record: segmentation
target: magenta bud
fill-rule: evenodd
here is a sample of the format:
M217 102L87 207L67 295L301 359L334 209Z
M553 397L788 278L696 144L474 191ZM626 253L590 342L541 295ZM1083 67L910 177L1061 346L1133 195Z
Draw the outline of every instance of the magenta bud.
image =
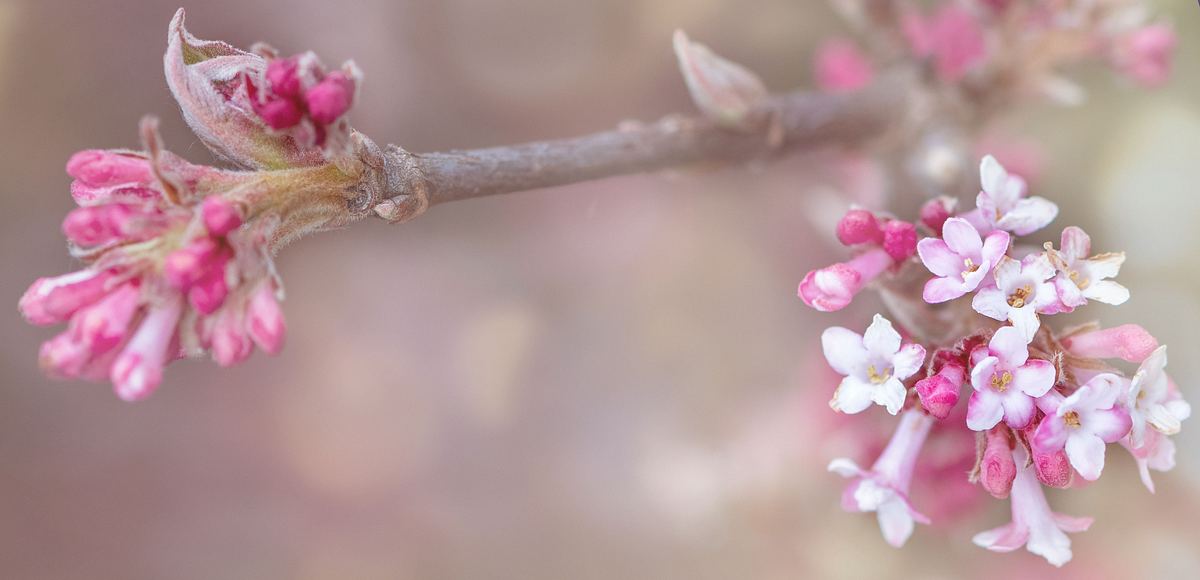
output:
M959 400L961 388L966 379L965 371L961 365L955 364L947 364L937 373L917 382L915 388L923 408L931 415L939 419L946 419Z
M104 187L125 184L148 184L154 180L148 161L144 158L131 155L101 150L85 150L74 154L67 163L66 170L69 175L78 180L84 185L92 187Z
M1038 478L1044 485L1055 488L1062 489L1068 488L1072 484L1074 471L1064 449L1060 449L1054 452L1042 452L1036 449L1031 449L1033 464ZM1026 427L1026 434L1032 434L1034 430Z
M198 312L204 315L211 314L219 309L228 295L229 288L226 278L226 265L230 259L226 256L221 256L216 261L207 271L207 273L193 284L188 291L188 301Z
M91 358L91 354L85 345L80 344L69 331L60 334L42 344L39 351L39 363L44 372L51 377L62 378L73 378L78 377Z
M849 246L860 244L871 243L879 244L883 242L883 233L874 214L866 209L851 209L838 221L836 233L838 240L843 244Z
M298 99L302 93L302 85L299 73L299 60L297 56L271 60L267 65L265 74L271 93L289 99Z
M926 202L920 209L920 218L921 222L938 236L942 236L942 229L947 219L953 216L957 204L957 200L944 196L940 196Z
M206 228L212 236L222 237L241 226L242 219L234 203L220 196L210 196L204 200L202 208L202 216Z
M1063 339L1062 343L1070 354L1085 358L1108 359L1115 358L1135 363L1142 363L1159 345L1158 341L1143 328L1135 324L1128 324L1111 328L1080 333Z
M117 395L122 399L130 402L143 399L155 391L161 383L164 366L171 348L182 309L182 300L177 296L152 307L124 349L115 360L110 371L110 377Z
M186 246L169 254L164 261L163 272L165 278L172 287L185 291L207 274L218 254L220 248L217 242L209 237L200 237Z
M286 332L286 326L282 310L278 302L273 286L270 282L265 282L259 286L251 298L247 308L247 325L249 333L255 343L265 352L272 355L278 354L282 349Z
M324 125L331 124L347 112L353 103L355 88L354 80L341 71L336 71L329 74L315 86L309 89L305 94L305 100L310 117L317 123Z
M917 240L918 236L914 225L900 220L891 220L882 227L884 237L882 247L894 261L901 262L908 259L916 253Z
M92 270L82 270L73 273L51 278L42 278L35 281L20 299L18 307L29 323L37 325L55 324L66 320L80 309L95 302L105 295L107 291L106 287L112 276L108 271L100 272Z
M985 433L986 441L979 467L979 476L982 486L992 495L998 499L1003 499L1008 497L1017 473L1017 468L1013 456L1013 444L1009 430L1006 426L1000 425L990 430Z
M303 110L291 100L276 98L260 104L252 100L252 105L255 112L270 128L277 130L287 129L298 125L303 117Z
M212 357L221 367L230 367L243 361L250 356L253 350L253 343L243 327L243 321L242 314L234 309L225 309L219 314L212 328L211 341Z
M862 288L876 278L892 264L891 258L885 251L875 248L859 255L848 262L835 264L818 270L810 271L799 284L798 294L807 305L819 311L830 312L844 309Z

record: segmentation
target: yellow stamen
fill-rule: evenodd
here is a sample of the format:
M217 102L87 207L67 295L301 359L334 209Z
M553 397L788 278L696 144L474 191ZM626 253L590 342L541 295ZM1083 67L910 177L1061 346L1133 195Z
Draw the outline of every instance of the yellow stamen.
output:
M1078 413L1074 411L1069 411L1063 415L1063 419L1065 423L1068 427L1074 428L1078 428L1081 426L1081 422Z
M1031 285L1025 285L1014 290L1014 292L1008 297L1007 301L1010 306L1014 308L1021 308L1025 306L1028 299L1033 293L1033 289Z
M887 381L891 376L891 369L887 369L885 368L882 374L878 371L875 365L870 365L867 370L868 378L872 384L881 384Z
M1001 373L994 373L991 380L991 386L999 392L1003 392L1007 390L1008 386L1013 380L1013 376L1011 372L1006 370Z
M1076 270L1072 270L1068 272L1069 279L1081 290L1086 289L1090 284L1090 279L1084 278L1080 272Z

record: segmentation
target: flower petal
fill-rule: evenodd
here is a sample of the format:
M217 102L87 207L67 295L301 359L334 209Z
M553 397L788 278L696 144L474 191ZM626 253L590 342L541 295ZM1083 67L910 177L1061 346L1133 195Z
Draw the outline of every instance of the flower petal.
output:
M902 408L908 391L897 377L893 376L882 384L877 386L874 391L873 398L874 402L885 407L888 412L892 415L897 415Z
M1172 409L1164 405L1155 405L1148 409L1146 415L1146 422L1158 431L1166 435L1172 435L1178 433L1181 429L1181 419L1172 412ZM1182 401L1177 402L1188 405ZM1188 410L1190 413L1190 406Z
M989 343L989 351L1000 360L1002 365L1012 368L1019 367L1025 364L1028 357L1028 342L1017 328L1007 326L996 330Z
M914 519L910 513L907 505L897 497L880 505L877 509L877 518L883 538L891 545L898 548L903 546L914 530Z
M824 355L829 364L835 371L844 376L860 376L865 372L867 352L863 344L863 336L843 327L830 327L823 332L821 338Z
M1014 522L976 534L971 541L976 545L997 552L1011 552L1024 546L1028 537L1028 530L1023 526L1018 526Z
M1027 235L1043 228L1052 222L1057 216L1059 210L1057 205L1041 197L1031 197L1018 200L1012 209L1005 213L997 222L997 228L1010 231L1019 236Z
M999 263L1002 257L1006 255L1011 238L1009 234L1005 231L997 230L987 235L983 242L981 256L984 262L994 266Z
M1004 415L1004 410L1001 398L992 392L982 391L974 392L968 402L967 426L974 431L985 431L993 427L1000 422Z
M1027 361L1024 366L1014 369L1012 387L1031 397L1037 398L1046 394L1056 384L1057 370L1054 364L1049 361L1037 359Z
M1036 305L1030 304L1020 308L1010 308L1008 314L1008 319L1012 324L1021 334L1027 342L1032 340L1040 327L1040 321L1036 311Z
M956 299L966 294L970 289L971 285L950 277L936 277L929 280L925 286L922 295L924 301L930 304L937 304ZM976 286L979 281L975 281Z
M953 217L948 219L943 226L942 238L949 249L962 258L980 256L983 244L980 234L969 222L961 218Z
M1087 258L1091 251L1091 243L1090 236L1080 228L1076 226L1069 226L1063 229L1061 236L1061 251L1069 257L1076 259L1083 259Z
M1066 307L1072 309L1085 305L1087 301L1082 292L1066 273L1061 273L1054 279L1054 286L1060 302Z
M976 391L985 391L990 389L990 381L996 367L999 363L999 359L994 356L987 356L974 362L970 375L972 386ZM975 353L982 352L984 349L977 349Z
M996 288L988 288L979 291L972 300L972 308L978 313L993 319L1001 321L1007 320L1009 313L1012 309L1009 305L1003 292Z
M1099 436L1081 432L1076 432L1068 435L1065 446L1066 453L1072 466L1085 480L1092 481L1098 479L1104 466L1105 450L1106 444Z
M1047 415L1037 427L1030 442L1037 454L1044 454L1053 453L1063 449L1067 441L1068 433L1066 426L1061 418L1053 415Z
M893 368L893 376L899 380L903 380L908 378L917 372L922 366L925 360L926 354L926 350L921 345L913 344L906 344L901 347L899 351L892 360Z
M1112 305L1120 305L1126 302L1130 297L1130 292L1127 288L1116 282L1109 280L1094 281L1083 290L1081 294L1085 298Z
M942 240L935 238L923 238L917 245L917 252L926 268L938 277L960 277L964 267L964 258L956 253Z
M891 322L879 314L875 314L871 324L864 333L862 343L869 353L889 360L897 353L901 345L901 337L893 327Z
M1000 399L1004 410L1004 419L1006 424L1013 429L1022 429L1028 426L1034 417L1036 408L1033 399L1018 392L1010 392Z
M829 403L831 408L836 411L848 414L857 414L870 406L876 390L876 386L852 376L848 376L842 380Z
M827 470L838 474L843 477L849 478L854 477L863 477L864 472L855 462L847 458L836 458L828 464Z

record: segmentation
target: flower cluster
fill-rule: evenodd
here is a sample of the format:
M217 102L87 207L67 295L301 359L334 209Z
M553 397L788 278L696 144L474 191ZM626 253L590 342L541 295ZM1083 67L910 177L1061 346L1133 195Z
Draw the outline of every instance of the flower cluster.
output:
M831 39L821 46L814 62L814 76L819 87L828 92L854 91L871 84L875 75L874 61L893 60L898 49L931 73L931 77L942 85L960 86L968 92L986 91L1045 96L1067 104L1078 102L1084 91L1061 74L1064 67L1086 60L1106 62L1122 75L1143 87L1157 87L1167 80L1176 43L1175 32L1167 25L1149 20L1147 7L1138 0L1067 0L1052 2L1025 0L944 1L927 14L905 3L891 20L855 24L873 26L872 42L864 49L846 39ZM878 42L890 32L898 42ZM862 12L852 11L855 21L864 17Z
M931 275L920 294L924 304L970 303L953 327L967 330L953 337L905 336L878 313L863 334L835 326L822 333L822 346L829 365L843 377L829 404L836 411L853 415L877 404L902 418L891 441L869 471L846 458L835 459L828 469L853 480L842 501L846 510L876 512L885 539L894 546L903 545L917 523L930 523L908 497L921 447L935 422L946 422L967 392L966 415L959 428L975 432L980 445L976 464L969 477L996 498L1010 498L1013 523L975 535L975 544L999 552L1025 547L1058 567L1072 558L1067 532L1085 531L1092 521L1051 512L1043 487L1066 488L1101 477L1108 444L1117 443L1132 453L1147 489L1154 490L1149 470L1167 471L1174 466L1174 445L1169 436L1178 432L1191 410L1166 372L1166 348L1136 324L1104 329L1092 325L1059 332L1045 319L1096 302L1119 306L1129 299L1129 291L1114 280L1125 258L1124 253L1093 253L1089 236L1077 226L1063 229L1058 248L1049 242L1042 247L1020 245L1016 238L1036 233L1056 219L1056 204L1028 194L1026 181L1007 172L993 157L985 157L980 166L981 188L974 208L960 213L948 199L933 199L922 208L915 258L887 252L886 234L879 217L860 209L850 210L838 225L838 239L859 249L855 259L810 273L800 285L800 296L812 307L826 311L845 307L863 286L899 269L924 267ZM1139 365L1133 373L1121 372L1116 361ZM902 321L923 313L898 312Z
M41 346L40 362L47 373L55 377L111 381L118 396L129 401L145 398L161 384L164 365L179 358L209 355L225 367L247 359L256 346L270 355L281 351L286 329L280 306L282 287L271 258L280 245L306 232L334 225L346 206L347 190L358 181L351 130L346 120L360 78L352 63L328 74L311 53L280 60L266 47L253 54L220 42L199 40L185 31L182 9L171 23L165 63L167 80L191 128L215 153L241 168L236 170L194 165L163 149L154 119L142 121L143 151L90 150L77 153L66 163L76 208L65 217L62 227L73 254L87 265L78 272L36 280L18 303L28 322L44 326L67 322L67 329Z

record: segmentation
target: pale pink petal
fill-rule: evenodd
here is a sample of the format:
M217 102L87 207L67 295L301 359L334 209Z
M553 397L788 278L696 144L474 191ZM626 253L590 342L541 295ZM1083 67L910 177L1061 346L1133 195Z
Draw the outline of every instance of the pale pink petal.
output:
M1085 480L1092 481L1098 479L1104 466L1105 449L1106 445L1103 440L1096 436L1083 433L1076 433L1067 437L1065 449L1072 466Z
M1111 278L1117 276L1126 258L1124 252L1117 252L1094 257L1080 262L1086 266L1088 275L1093 279Z
M824 331L821 338L824 355L830 366L838 373L845 376L861 374L866 364L867 352L863 345L863 336L843 327L831 327Z
M883 502L877 509L877 517L881 532L885 540L893 547L902 547L914 530L914 520L904 502L897 500Z
M983 242L981 253L982 258L985 263L994 266L998 264L1003 256L1006 255L1010 241L1010 236L1006 231L998 230L987 235Z
M1057 375L1057 371L1054 364L1049 361L1039 359L1035 359L1027 362L1024 366L1014 369L1012 387L1017 389L1029 396L1036 398L1044 395L1054 386Z
M1004 409L1004 417L1005 423L1014 429L1022 429L1028 426L1034 417L1036 408L1032 398L1016 393L1001 398L1002 405Z
M923 346L912 344L907 344L902 347L893 359L893 376L900 380L904 380L916 373L922 366L925 360L926 352Z
M1049 280L1055 275L1056 271L1048 255L1044 252L1030 255L1022 261L1022 273L1031 277L1039 282ZM1039 292L1042 289L1038 288Z
M917 245L918 254L926 268L938 277L959 277L964 269L964 259L949 248L945 241L935 238L924 238Z
M1037 314L1036 309L1033 305L1028 305L1022 308L1013 308L1009 310L1009 320L1015 328L1019 331L1026 341L1031 341L1040 327L1040 322Z
M989 343L989 351L1000 360L1004 366L1016 368L1024 365L1028 357L1028 343L1019 330L1013 327L1006 326L996 330Z
M1020 199L1012 209L1004 214L997 222L997 228L1010 231L1019 236L1027 235L1045 227L1057 217L1058 209L1057 205L1041 197L1033 197Z
M1059 513L1052 513L1056 525L1063 531L1073 533L1078 533L1087 531L1095 520L1090 517L1078 517L1066 515Z
M1060 302L1067 308L1072 309L1085 305L1087 300L1079 289L1075 282L1071 281L1066 273L1060 273L1054 280L1055 289Z
M983 210L978 208L961 214L958 216L969 222L979 232L983 235L993 232L994 228L986 219ZM979 202L980 198L986 197L985 193L977 197L977 205Z
M874 389L873 401L885 407L888 412L893 415L897 415L902 408L906 397L907 391L902 382L894 376L878 386Z
M841 476L846 478L855 477L862 477L864 472L855 462L847 458L836 458L830 462L827 468L828 471L836 473Z
M1087 428L1093 433L1107 443L1117 442L1130 433L1132 423L1129 413L1119 405L1112 408L1093 411L1087 415Z
M988 317L999 321L1003 321L1007 319L1011 308L1007 302L1006 297L1003 292L997 288L988 288L979 291L972 300L972 308L977 312Z
M1069 226L1063 230L1061 237L1061 251L1069 257L1076 259L1083 259L1087 258L1091 251L1091 244L1090 237L1080 228L1076 226Z
M860 380L852 376L848 376L842 380L829 404L833 410L847 414L856 414L871 406L876 389L874 385Z
M1171 408L1164 405L1156 405L1147 410L1146 417L1146 421L1156 430L1166 435L1172 435L1178 433L1181 429L1181 419L1174 414ZM1180 403L1187 404L1182 401L1177 401ZM1190 406L1187 411L1190 413Z
M963 257L975 256L981 253L983 243L979 233L970 223L961 218L948 218L943 227L943 239L946 245L956 254Z
M862 343L868 352L889 359L899 350L901 343L901 336L894 330L891 321L876 313L871 324L866 330L863 336Z
M992 428L1000 422L1004 415L1004 409L1000 397L993 393L984 391L974 392L968 402L967 426L974 431L985 431Z
M971 368L970 377L973 388L977 391L987 391L990 387L990 381L995 369L999 362L998 358L994 356L987 356L973 361L973 367ZM986 348L980 348L973 351L973 359L980 353L986 353Z
M1063 420L1056 416L1048 415L1041 422L1036 429L1030 442L1037 454L1046 454L1055 452L1064 448L1069 434Z
M982 190L990 195L994 195L1002 190L1009 178L1009 174L997 160L992 155L987 155L981 160L980 171Z
M1022 272L1022 262L1008 257L1002 257L993 271L998 287L1007 289L1017 284Z
M929 280L925 286L922 295L924 301L930 304L937 304L942 303L962 297L969 291L971 284L960 281L950 277L937 277ZM978 281L974 282L977 286Z
M997 552L1010 552L1018 549L1025 545L1028 537L1027 528L1010 523L999 527L976 534L971 541L976 545Z

